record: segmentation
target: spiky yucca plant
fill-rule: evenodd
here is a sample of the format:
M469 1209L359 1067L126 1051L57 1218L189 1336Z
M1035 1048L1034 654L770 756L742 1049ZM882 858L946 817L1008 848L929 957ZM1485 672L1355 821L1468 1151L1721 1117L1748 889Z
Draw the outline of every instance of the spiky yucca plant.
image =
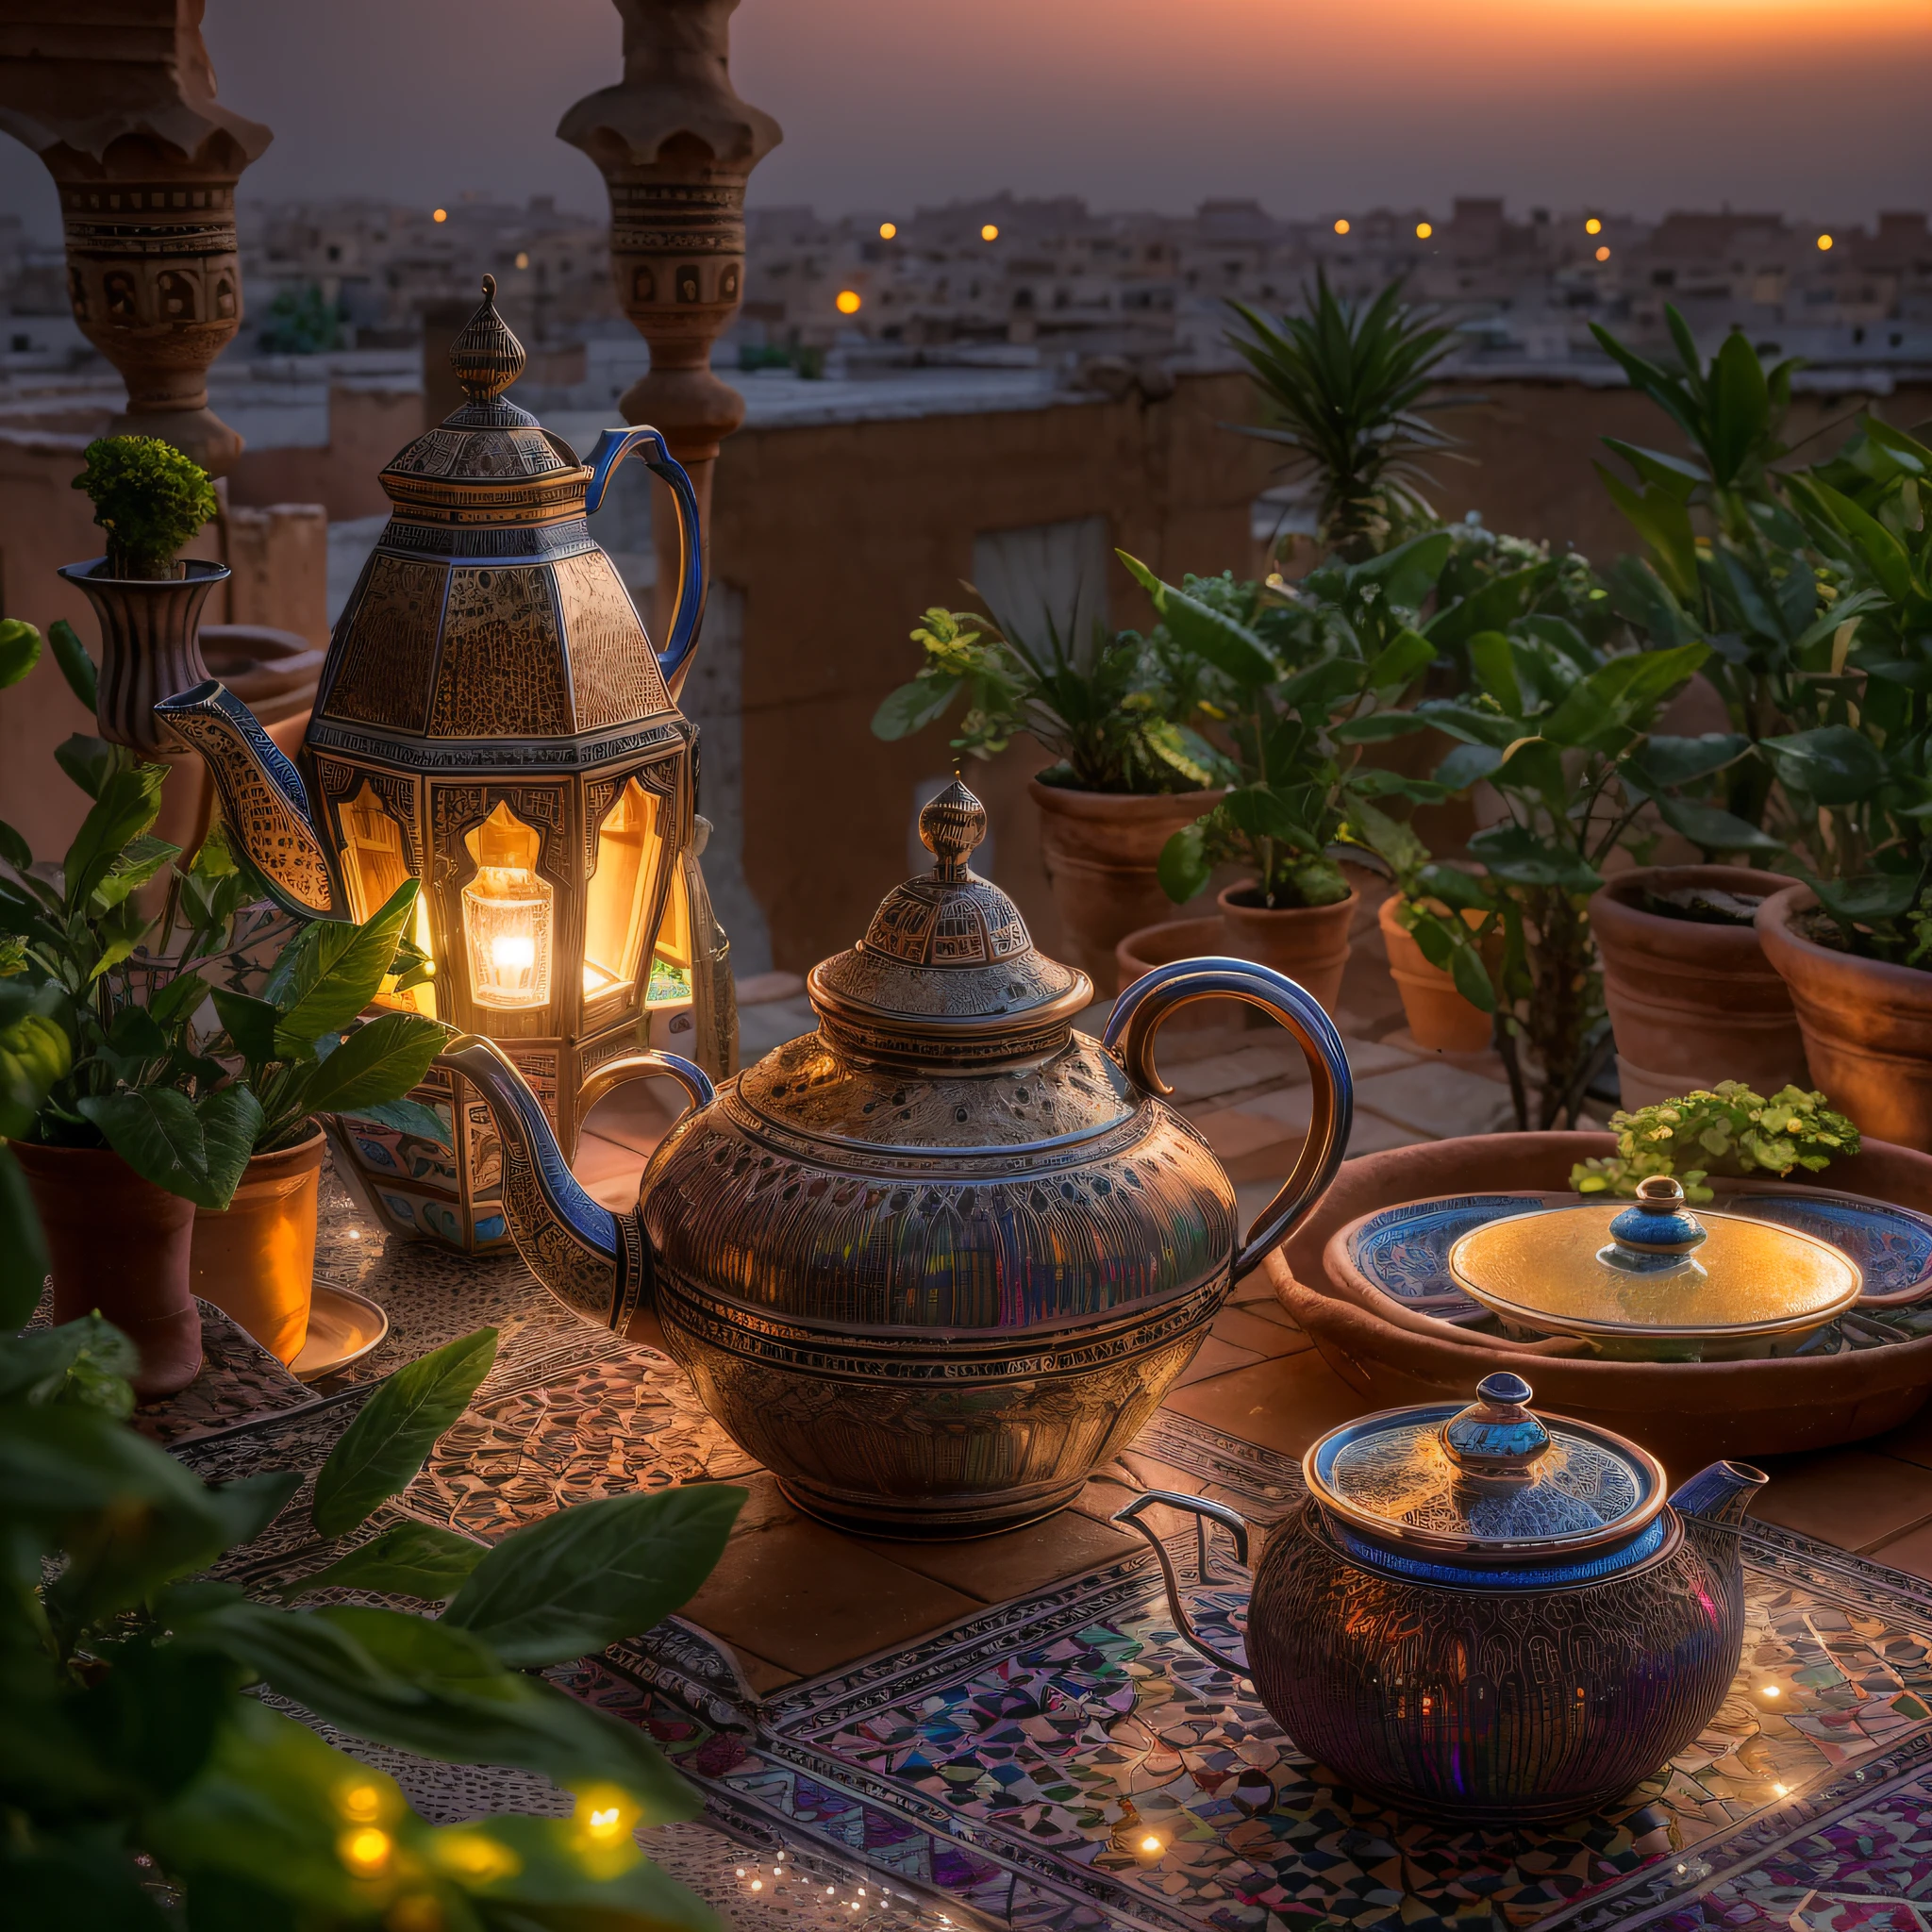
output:
M1271 318L1242 303L1229 303L1247 333L1228 332L1227 341L1246 360L1264 401L1264 422L1245 432L1297 452L1285 466L1319 484L1318 534L1325 548L1349 562L1359 562L1437 518L1420 487L1436 483L1416 458L1453 451L1457 441L1429 419L1449 402L1427 397L1435 373L1452 350L1451 332L1402 300L1400 281L1389 285L1365 308L1337 296L1319 270L1315 289L1305 292L1305 313Z

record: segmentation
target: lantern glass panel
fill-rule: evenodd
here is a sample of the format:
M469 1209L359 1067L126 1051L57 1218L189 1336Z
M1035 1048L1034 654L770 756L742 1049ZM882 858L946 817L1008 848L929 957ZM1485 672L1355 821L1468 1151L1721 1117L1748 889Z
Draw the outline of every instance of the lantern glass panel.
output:
M664 802L630 778L599 828L594 869L587 894L583 989L587 1001L633 987L641 964L645 922L663 861L664 842L658 824Z
M342 870L352 914L359 924L371 918L411 875L403 828L366 778L360 790L342 810L341 823L345 841L342 850ZM405 991L379 992L376 1004L391 1008L436 1016L434 985L425 983ZM415 908L413 938L425 955L430 951L427 903L420 895Z
M465 835L465 844L479 869L461 892L463 928L473 1000L483 1007L517 1009L545 1007L550 999L555 929L555 888L535 871L540 846L539 835L500 801L483 824Z

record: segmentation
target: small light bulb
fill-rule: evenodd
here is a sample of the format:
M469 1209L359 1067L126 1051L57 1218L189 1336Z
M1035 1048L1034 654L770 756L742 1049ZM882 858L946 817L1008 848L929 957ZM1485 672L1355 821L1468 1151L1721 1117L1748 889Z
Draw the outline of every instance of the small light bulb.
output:
M762 1890L762 1881L758 1879L751 1880L750 1888L754 1892Z
M989 223L982 225L980 232L980 239L984 242L991 242L996 241L999 237L999 229L996 225Z
M862 298L858 291L847 289L840 291L835 300L835 306L841 314L849 315L857 313L862 306Z
M881 239L890 240L894 239L898 231L895 224L888 220L880 225L878 232Z
M1141 1851L1149 1853L1158 1853L1162 1848L1162 1842L1158 1837L1148 1836L1141 1840Z
M1598 246L1595 252L1595 258L1600 262L1607 260L1611 255L1611 250L1607 245Z
M1344 218L1338 218L1333 225L1334 232L1338 235L1347 235L1350 231L1351 225L1348 220Z
M491 957L493 965L505 970L526 971L535 963L535 941L529 935L498 935L491 942Z
M1829 233L1819 235L1817 239L1817 246L1820 251L1828 251L1834 246L1834 239Z
M746 1875L745 1868L736 1868L736 1875L741 1878Z
M1434 232L1431 223L1422 222L1417 225L1415 232L1418 239L1425 240L1430 238Z
M1761 1694L1768 1698L1777 1698L1780 1694L1780 1688L1774 1684L1762 1687Z
M1603 225L1600 219L1591 216L1585 224L1587 234L1593 236L1601 233Z
M447 209L439 208L433 210L432 219L437 224L443 224L448 220Z

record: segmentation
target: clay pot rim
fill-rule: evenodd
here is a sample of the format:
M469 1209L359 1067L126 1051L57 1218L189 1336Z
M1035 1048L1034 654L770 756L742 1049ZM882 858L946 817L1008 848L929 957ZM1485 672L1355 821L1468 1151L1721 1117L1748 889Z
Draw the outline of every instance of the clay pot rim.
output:
M309 1134L291 1146L251 1155L244 1174L244 1181L269 1174L285 1171L298 1172L320 1166L326 1151L326 1133L320 1122L311 1115Z
M1705 881L1714 882L1709 875L1724 874L1764 881L1773 889L1760 896L1767 901L1794 883L1788 876L1741 866L1703 865L1641 866L1613 874L1591 898L1591 924L1600 924L1605 911L1611 915L1611 923L1653 934L1682 931L1750 934L1754 926L1724 922L1673 918L1653 912L1635 902L1641 890L1652 882L1674 876L1690 883L1698 882L1686 876L1702 874Z
M1351 886L1347 897L1320 906L1284 907L1271 908L1260 905L1243 903L1234 895L1250 891L1258 892L1259 880L1237 881L1217 892L1216 903L1224 913L1231 910L1245 918L1298 917L1310 914L1337 917L1345 911L1352 915L1361 898L1359 888Z
M214 585L225 580L232 575L230 567L219 561L201 558L176 559L184 566L181 576L163 578L130 578L110 576L105 569L108 558L105 555L58 567L58 574L65 579L80 584L92 583L131 590L178 589L191 585Z
M1822 946L1794 929L1790 922L1795 913L1815 908L1820 903L1811 888L1799 882L1766 899L1756 915L1755 928L1764 941L1788 947L1810 963L1823 962L1826 970L1837 969L1855 972L1897 993L1898 999L1884 1004L1904 1006L1917 1017L1932 1005L1932 971L1872 958Z
M1203 816L1225 795L1225 788L1211 788L1174 792L1124 792L1103 791L1048 782L1038 774L1027 780L1030 793L1041 804L1049 802L1068 816L1087 818L1131 816L1158 817L1169 815L1178 808L1191 808L1195 816Z

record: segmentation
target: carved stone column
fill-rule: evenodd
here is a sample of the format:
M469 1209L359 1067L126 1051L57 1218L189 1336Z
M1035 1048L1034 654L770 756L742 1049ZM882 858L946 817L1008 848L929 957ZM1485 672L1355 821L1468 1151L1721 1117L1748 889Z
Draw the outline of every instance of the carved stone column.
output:
M114 0L112 7L77 9L58 0L16 0L0 14L0 127L37 152L58 186L65 231L70 297L77 324L125 381L129 408L113 421L113 432L163 437L218 476L233 466L242 440L208 408L206 371L240 327L243 298L234 217L238 175L270 144L271 131L217 103L214 75L199 31L205 0Z
M578 102L561 119L558 136L588 154L606 177L610 198L612 271L620 304L652 350L650 370L620 401L626 422L653 424L691 475L707 528L712 471L721 442L743 420L743 399L710 371L710 350L742 301L745 184L751 171L783 138L775 121L738 98L728 75L728 23L739 0L613 0L624 23L625 79ZM652 519L658 559L658 631L661 636L678 575L677 536L671 518Z

